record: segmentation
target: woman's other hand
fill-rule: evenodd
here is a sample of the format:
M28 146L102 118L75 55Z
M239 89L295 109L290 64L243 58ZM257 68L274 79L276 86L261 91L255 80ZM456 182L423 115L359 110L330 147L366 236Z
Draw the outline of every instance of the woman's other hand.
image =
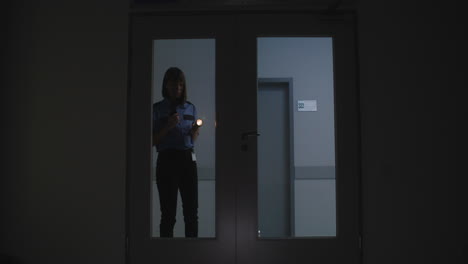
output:
M176 113L174 114L168 118L168 129L172 129L173 128L180 122L179 115L180 114Z

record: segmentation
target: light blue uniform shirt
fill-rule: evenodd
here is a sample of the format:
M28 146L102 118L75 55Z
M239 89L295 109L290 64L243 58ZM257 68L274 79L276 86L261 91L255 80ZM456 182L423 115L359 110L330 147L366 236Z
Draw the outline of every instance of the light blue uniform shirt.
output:
M163 150L170 149L184 150L194 148L194 143L191 135L191 131L193 124L197 119L196 107L191 103L187 101L183 104L178 105L175 109L179 115L180 122L172 129L168 133L165 137L161 139L160 144L156 145L157 150L158 152ZM153 133L159 132L162 127L166 126L169 117L174 113L174 109L171 103L168 99L164 99L154 104L153 105Z

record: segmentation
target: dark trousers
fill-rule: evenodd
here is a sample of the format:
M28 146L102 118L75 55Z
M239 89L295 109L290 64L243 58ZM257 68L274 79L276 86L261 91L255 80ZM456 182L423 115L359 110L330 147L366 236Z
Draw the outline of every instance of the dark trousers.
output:
M197 169L196 162L192 160L192 154L191 150L165 150L158 153L156 172L156 178L159 196L161 212L160 233L160 237L173 237L173 230L176 220L177 198L179 190L182 199L182 203L185 227L185 237L198 237L198 188Z

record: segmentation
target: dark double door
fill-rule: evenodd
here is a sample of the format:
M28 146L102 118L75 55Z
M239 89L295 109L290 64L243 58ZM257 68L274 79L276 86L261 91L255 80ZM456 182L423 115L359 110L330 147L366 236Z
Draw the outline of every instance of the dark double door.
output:
M131 19L130 66L130 78L128 98L128 114L127 237L127 262L136 264L151 263L355 263L360 263L359 208L359 156L358 97L356 77L353 15L342 15L332 18L310 14L227 14L152 15L134 14ZM258 57L257 42L259 37L322 37L333 38L334 110L336 173L335 189L336 221L335 235L325 236L289 237L267 239L258 236L258 177L257 120ZM215 111L216 119L215 142L215 237L209 238L187 239L183 238L165 239L153 237L151 229L152 161L151 135L154 41L164 39L213 39L215 43Z

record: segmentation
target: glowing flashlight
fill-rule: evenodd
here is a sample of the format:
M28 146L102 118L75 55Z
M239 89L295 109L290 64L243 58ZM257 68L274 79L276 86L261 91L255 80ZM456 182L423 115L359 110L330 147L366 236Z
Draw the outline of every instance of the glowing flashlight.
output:
M203 123L203 120L201 119L197 119L195 123L194 124L195 127L201 127Z

